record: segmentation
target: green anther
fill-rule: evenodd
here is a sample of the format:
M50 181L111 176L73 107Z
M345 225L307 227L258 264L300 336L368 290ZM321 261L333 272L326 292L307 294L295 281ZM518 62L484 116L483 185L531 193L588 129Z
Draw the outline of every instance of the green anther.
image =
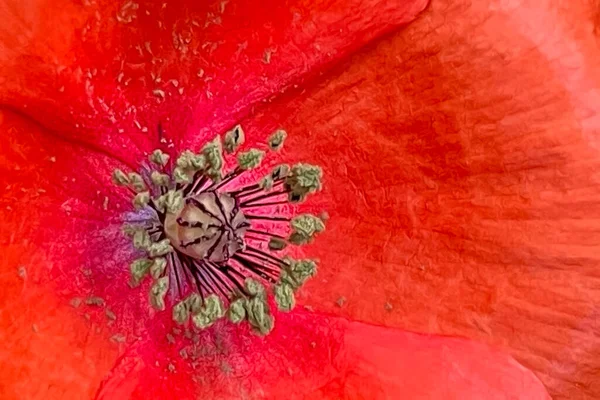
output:
M124 224L122 227L122 231L125 235L129 237L133 237L136 232L141 229L144 229L141 227L129 224Z
M166 195L162 195L157 198L154 198L153 201L154 205L158 211L163 212L165 212L166 204Z
M148 259L139 259L134 261L130 264L131 280L131 286L136 287L140 284L143 279L148 273L153 262L152 260Z
M151 179L153 183L154 184L158 186L168 186L170 178L169 175L161 173L157 171L153 171L151 174Z
M153 259L152 265L150 267L150 273L152 277L152 278L157 279L163 274L166 268L167 264L167 262L165 258L161 257L158 257Z
M263 177L259 183L259 187L264 190L267 191L268 191L272 188L273 184L273 180L271 176L270 175L266 175L268 176Z
M183 192L174 190L170 190L166 193L155 200L155 204L159 211L165 211L165 208L168 212L176 214L184 207L184 203Z
M222 168L224 163L223 160L221 144L218 137L212 141L208 142L202 149L202 153L206 159L207 167L206 175L215 181L219 181L222 177Z
M174 306L172 311L173 315L173 320L179 324L183 324L188 320L189 316L189 310L185 300L179 302Z
M152 241L149 234L148 233L145 229L137 229L133 234L132 241L133 239L133 244L136 249L144 250L148 248L152 243Z
M169 155L164 153L161 150L157 149L153 151L149 157L150 161L158 165L165 166L168 161L170 157Z
M134 196L133 203L135 209L141 209L147 206L150 200L150 194L147 190L142 192L138 193Z
M178 168L182 169L186 169L191 167L191 161L194 156L194 153L189 150L187 150L182 153L181 154L176 161L176 164Z
M269 137L268 142L269 147L274 151L278 151L282 148L287 135L286 131L280 129L276 131Z
M202 300L201 296L197 293L192 293L184 300L192 314L196 314L201 311L202 305Z
M246 300L242 297L231 302L230 306L227 313L227 316L230 321L237 324L244 320L246 316L246 312L245 308L246 304Z
M292 286L286 283L282 283L274 286L274 294L276 303L279 309L283 311L290 311L294 308L295 304L295 300L293 288Z
M274 321L272 316L270 314L268 305L266 301L263 297L254 297L246 302L246 307L247 317L250 324L255 331L262 335L266 335L272 330Z
M289 174L290 169L289 165L285 164L280 164L274 168L271 174L271 177L273 180L285 177Z
M224 148L227 153L232 153L237 150L240 145L244 143L245 139L245 135L243 130L241 126L237 124L233 129L225 133L223 144L224 144Z
M292 229L292 232L290 236L289 241L294 244L299 245L305 244L311 242L315 234L322 232L325 228L323 221L319 218L311 214L303 214L292 219L290 224Z
M134 173L129 173L128 177L132 188L137 192L142 192L146 190L146 186L144 181L140 174Z
M286 283L290 285L295 289L296 289L303 285L307 280L315 275L317 271L317 266L315 261L309 259L299 260L294 260L288 257L286 259L286 263L283 268L280 276L280 280L282 283Z
M150 290L150 302L153 307L158 310L164 310L165 308L164 298L168 290L169 284L169 280L168 275L157 280L152 286Z
M194 154L190 159L191 169L195 171L205 170L207 163L206 158L204 155L200 154Z
M250 170L255 168L259 166L265 154L265 152L261 150L255 149L251 149L245 152L239 153L237 158L239 167L243 170Z
M169 239L164 239L158 242L152 243L147 249L148 255L151 257L156 257L163 256L173 251L173 248L170 243Z
M173 213L178 213L182 209L184 205L184 200L182 191L174 191L172 190L167 192L166 197L165 205L168 212Z
M268 244L269 249L276 251L278 251L283 249L287 246L287 242L279 238L271 238Z
M189 175L180 167L176 167L173 171L173 179L174 179L176 183L185 184L191 183L191 179Z
M293 166L285 181L286 186L290 189L289 198L290 202L298 202L304 200L307 194L314 192L321 189L321 183L322 171L320 167L307 164L300 163Z
M263 297L264 299L265 295L265 289L262 283L251 278L247 278L244 283L247 292L252 296Z
M129 179L125 173L121 170L119 169L115 169L112 175L113 182L117 185L120 186L124 186L130 184Z
M197 328L203 329L210 326L225 314L223 304L221 300L218 296L212 294L205 298L204 304L199 313L193 315L192 319Z

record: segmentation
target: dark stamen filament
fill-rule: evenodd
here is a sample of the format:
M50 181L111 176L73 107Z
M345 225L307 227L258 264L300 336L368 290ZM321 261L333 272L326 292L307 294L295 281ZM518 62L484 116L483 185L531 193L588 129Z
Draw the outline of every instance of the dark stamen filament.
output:
M244 258L240 256L237 253L232 256L232 260L236 261L246 269L250 271L264 279L274 283L277 276L275 273L269 271L269 273L265 272L260 264L250 260Z
M243 252L239 253L247 257L252 257L257 259L263 262L270 264L272 269L279 270L283 264L282 262L278 262L264 257L258 254Z
M280 265L286 265L287 263L283 260L259 249L255 248L251 246L246 246L246 250L253 253L259 254L265 257L274 261Z
M246 231L254 233L280 239L285 240L285 237L272 233L265 231L254 229L249 229Z
M245 214L245 218L252 220L262 220L277 221L290 222L292 218L277 216L266 216L259 215Z
M261 207L275 205L288 204L288 201L286 200L281 200L279 201L269 202L257 204L251 204L243 206L240 207L247 208Z
M178 268L175 267L175 263L174 261L175 255L174 257L173 253L170 253L171 262L176 278L177 287L179 295L180 296L182 295L181 284L179 276ZM167 268L165 268L165 271L167 271Z
M276 192L272 192L246 200L240 203L240 207L248 206L257 201L277 196L281 195L286 194L290 191L286 189Z
M247 195L250 193L244 193L250 191L254 191L257 189L261 189L257 191L261 191L265 189L261 188L259 183L249 185L241 188L237 190L229 192L231 195L238 196L238 197ZM283 178L278 178L273 180L273 187L279 184L284 182L284 178L282 177Z
M246 239L250 239L259 241L263 242L267 240L267 238L263 237L256 236L252 235L245 235L244 238Z

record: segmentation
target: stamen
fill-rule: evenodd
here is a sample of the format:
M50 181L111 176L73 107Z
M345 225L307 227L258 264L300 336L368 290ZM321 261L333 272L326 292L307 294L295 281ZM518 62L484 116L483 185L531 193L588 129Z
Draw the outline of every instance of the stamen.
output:
M269 193L246 200L244 202L240 203L240 207L250 206L258 201L269 198L278 196L284 194L286 194L290 191L286 190L281 191Z
M148 157L158 170L143 172L148 182L137 172L114 171L113 180L117 185L127 187L133 194L132 204L136 210L149 210L155 216L137 226L124 225L123 232L131 238L135 248L146 253L146 257L130 263L131 287L138 287L144 279L153 279L148 299L153 308L163 311L169 302L174 323L184 324L191 320L196 328L205 329L225 316L234 324L246 320L258 334L267 334L274 326L267 300L272 295L279 309L289 312L295 305L294 293L317 271L314 261L277 257L274 252L281 252L291 245L301 245L311 242L317 234L324 231L324 219L308 214L297 216L264 214L264 211L251 213L246 210L301 201L321 188L321 168L307 164L279 165L257 182L241 187L233 185L236 179L260 167L266 151L253 149L235 154L246 138L239 124L224 135L223 142L218 138L209 142L197 153L187 150L180 154L168 170L170 156L157 149ZM279 130L269 137L268 146L273 151L281 150L287 133ZM223 174L223 150L236 157L238 166ZM181 297L192 290L187 298ZM171 290L172 296L165 296Z

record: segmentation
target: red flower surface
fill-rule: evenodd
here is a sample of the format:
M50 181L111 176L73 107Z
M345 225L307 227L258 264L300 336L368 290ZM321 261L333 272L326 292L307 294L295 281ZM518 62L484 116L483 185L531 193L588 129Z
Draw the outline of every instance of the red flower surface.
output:
M0 1L0 134L0 219L1 272L0 311L0 391L3 399L191 399L195 398L460 399L547 399L549 393L557 400L600 397L597 305L598 182L597 113L600 62L596 40L597 6L587 1L513 0L432 0L370 0L166 2L87 0ZM134 257L130 242L120 234L124 216L130 209L130 196L109 182L114 168L133 169L156 147L175 152L198 147L240 122L252 142L262 141L276 128L285 127L290 136L279 159L292 162L304 160L323 166L325 189L303 207L329 211L327 230L305 251L320 259L320 273L298 293L298 307L289 313L277 313L274 331L261 338L245 327L220 322L195 338L199 354L192 360L180 357L182 337L167 337L173 325L168 312L154 313L147 304L147 288L130 289L128 264ZM73 302L89 296L102 297L103 305Z

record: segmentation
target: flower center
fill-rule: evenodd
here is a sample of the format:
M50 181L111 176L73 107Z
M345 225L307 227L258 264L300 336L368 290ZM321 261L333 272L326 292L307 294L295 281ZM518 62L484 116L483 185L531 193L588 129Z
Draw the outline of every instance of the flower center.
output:
M219 263L228 261L235 253L244 248L244 235L250 224L240 209L237 199L228 194L214 190L193 195L185 199L185 204L179 213L167 213L164 223L165 233L171 244L176 250L195 259L215 262Z
M285 204L302 202L306 196L321 189L321 168L306 164L280 165L255 183L241 187L236 183L239 177L259 167L266 151L259 149L237 152L244 141L244 132L239 125L222 137L208 142L198 154L186 149L175 161L160 150L156 150L148 157L153 164L142 166L140 173L115 170L112 177L116 184L128 188L133 195L133 206L151 216L144 223L124 226L124 232L132 238L134 247L146 255L130 264L131 287L139 286L147 277L151 277L150 302L155 309L164 310L169 302L172 307L173 319L180 324L192 323L202 330L225 316L235 324L245 320L260 334L267 334L274 326L267 299L271 292L279 309L289 311L295 306L294 294L316 271L316 263L311 260L296 260L288 256L281 257L278 253L286 250L291 245L301 245L311 242L316 234L324 230L324 218L305 213L294 217L279 214L279 207ZM287 133L279 129L270 138L265 150L278 151L282 146ZM223 148L229 154L237 153L237 167L224 174Z

